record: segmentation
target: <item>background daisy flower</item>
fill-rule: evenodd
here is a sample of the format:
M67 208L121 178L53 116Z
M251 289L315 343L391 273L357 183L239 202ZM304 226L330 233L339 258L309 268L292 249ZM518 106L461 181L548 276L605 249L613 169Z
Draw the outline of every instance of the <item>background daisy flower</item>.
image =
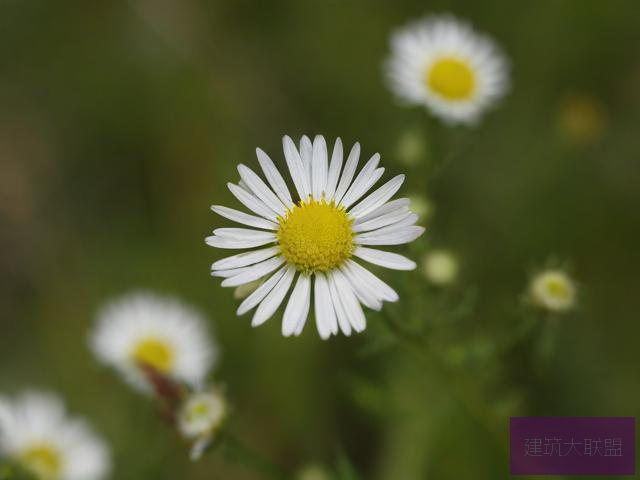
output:
M118 370L130 384L140 391L151 392L151 387L144 369L150 368L161 375L174 381L183 382L192 387L200 387L216 357L217 350L210 340L205 324L205 320L200 313L170 297L162 297L148 293L135 293L114 301L103 308L99 313L97 322L90 336L90 345L95 354L101 362Z
M13 399L0 399L0 456L10 459L40 480L96 480L104 478L110 470L110 458L107 446L83 420L67 417L63 403L56 397L49 394L32 392L23 394Z
M211 388L200 391L194 392L184 399L178 410L176 419L178 427L183 436L194 440L190 453L191 460L198 460L213 441L217 433L221 428L227 416L227 403L223 394L216 388Z
M391 54L386 64L386 68L390 87L400 100L409 104L423 105L448 124L476 123L482 113L507 91L508 83L507 63L504 56L492 40L475 32L469 25L451 16L435 16L413 22L393 34L391 40Z
M421 266L421 270L426 279L435 285L444 286L454 283L458 275L459 266L457 257L451 252L447 250L441 249L439 250L434 250L424 255Z
M323 340L341 331L346 335L364 330L366 324L361 304L379 311L384 301L396 301L399 297L394 290L359 263L354 258L391 269L408 270L415 268L414 262L398 254L375 249L370 246L397 245L411 242L423 233L424 229L414 225L419 217L408 210L409 199L390 200L404 182L404 175L398 175L368 195L365 195L382 176L384 169L379 167L380 155L375 153L356 175L361 146L357 142L351 150L343 167L343 148L341 140L337 139L330 158L324 136L316 136L313 142L306 136L302 137L299 150L289 136L283 138L284 154L297 196L291 194L282 176L270 158L261 149L257 149L258 160L267 182L246 166L239 164L240 184L227 184L233 194L252 214L221 206L211 207L219 215L252 228L218 228L205 240L211 246L228 249L259 249L222 259L212 264L212 275L225 278L221 284L226 287L234 287L268 277L259 287L242 302L237 312L239 316L257 307L252 322L253 326L261 325L274 314L293 285L293 290L285 308L282 325L283 336L300 335L313 302L317 329Z
M529 287L529 295L534 304L551 312L565 312L573 308L576 302L576 287L574 281L570 278L566 272L556 269L550 269L539 272L532 278Z

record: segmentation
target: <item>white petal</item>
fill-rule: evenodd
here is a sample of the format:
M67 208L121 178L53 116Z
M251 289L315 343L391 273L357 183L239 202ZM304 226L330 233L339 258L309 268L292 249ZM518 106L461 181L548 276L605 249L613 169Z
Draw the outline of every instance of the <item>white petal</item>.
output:
M308 136L302 135L300 142L300 154L302 162L305 172L308 184L310 188L310 193L312 193L312 168L313 148L312 143Z
M412 270L416 268L416 263L409 259L399 254L358 246L354 251L354 255L364 260L373 264L392 269L401 270Z
M333 274L336 284L337 290L341 300L341 303L353 328L357 332L362 332L366 327L366 319L364 313L353 289L350 284L341 271L335 270Z
M420 236L425 231L424 227L416 226L409 226L396 228L392 226L359 235L354 238L354 243L361 245L397 245L411 242Z
M252 320L252 326L255 327L261 325L273 315L280 305L290 288L295 272L295 268L289 264L284 275L278 282L261 303L256 311Z
M347 314L342 304L342 302L338 292L335 279L333 274L330 271L327 275L328 282L331 299L333 304L340 329L346 336L350 336L351 332L351 325Z
M283 148L286 160L291 176L300 199L304 201L307 201L310 194L310 187L307 179L307 175L303 164L297 149L290 137L284 135L283 140Z
M343 206L347 208L354 203L370 190L373 185L381 178L385 170L384 168L377 168L364 184L359 185L358 189L353 191L352 194L347 201L343 201Z
M224 228L214 229L213 234L219 237L236 239L242 241L242 240L263 239L274 241L277 237L276 233L259 230L231 227Z
M222 206L215 205L211 207L214 212L222 216L238 223L257 228L272 230L277 230L278 226L275 222L230 208Z
M247 283L258 279L273 271L285 261L283 257L277 256L279 257L274 257L263 262L251 266L249 270L242 273L236 276L225 279L221 285L224 287L233 287Z
M365 222L386 214L390 213L396 210L408 208L410 204L410 200L407 198L402 198L393 200L379 207L373 211L356 220L354 223L357 224Z
M326 190L325 189L327 202L331 201L334 195L342 166L343 158L343 146L340 138L337 138L334 146L331 160L328 174Z
M353 226L351 230L355 233L362 232L366 232L374 230L378 230L384 227L390 226L403 221L416 214L409 211L407 207L399 209L392 212L377 217L362 223Z
M312 166L312 191L314 198L318 201L322 199L322 195L326 188L328 169L328 158L326 142L323 136L317 135L314 140L313 147L311 168Z
M293 202L288 188L282 176L268 155L264 151L257 147L256 151L257 157L261 167L269 183L276 194L287 208L293 207Z
M352 209L349 211L349 215L353 217L358 218L363 216L381 206L396 193L404 181L405 177L404 175L398 175L380 187L378 189L368 196Z
M302 332L307 320L309 311L310 310L311 294L310 295L311 288L309 288L309 293L306 297L305 305L302 311L302 314L299 319L294 333L295 336L299 336Z
M304 274L300 274L289 300L283 316L282 327L282 334L286 337L294 334L302 316L304 315L305 319L308 314L311 281L309 276Z
M357 167L360 153L360 147L359 143L355 143L350 152L346 162L345 167L340 178L334 197L336 204L339 204L350 185Z
M237 310L237 315L242 315L252 309L262 301L266 295L270 292L287 270L287 266L284 266L274 274L261 285L241 303Z
M383 168L377 168L373 173L366 183L359 188L358 191L354 192L353 197L349 199L349 202L343 204L346 208L356 202L365 194L369 191L374 184L383 176L385 169Z
M245 252L216 261L212 265L212 270L220 270L238 268L254 264L272 257L278 253L279 248L274 246L268 248L247 252Z
M229 269L215 270L211 272L211 275L215 277L229 278L238 275L247 271L252 266L246 266L244 267L235 268Z
M266 237L243 239L238 239L233 237L223 236L210 236L205 238L205 242L209 245L213 247L227 249L239 249L259 247L269 243L273 243L276 238L266 238Z
M328 284L324 274L320 273L315 273L314 300L314 305L317 329L320 336L323 340L328 339L335 330L337 333L337 321L331 300Z
M388 285L371 272L352 260L348 260L346 263L347 268L351 269L356 275L362 279L362 281L368 285L372 286L378 297L382 300L393 302L396 302L399 298L398 294Z
M380 160L380 155L376 152L368 161L357 176L353 183L347 191L339 203L347 208L357 200L365 192L359 193L368 182L374 173ZM359 197L355 197L359 194Z
M227 185L229 189L235 197L249 209L255 213L269 220L276 222L277 218L276 214L269 208L263 202L248 191L241 187L232 183L228 183Z
M343 265L340 269L340 271L344 276L350 287L361 303L372 310L379 311L382 307L382 303L374 291L367 287L355 273L350 269Z
M253 194L258 198L277 215L282 216L286 211L286 207L258 175L245 165L239 164L237 168L242 180L246 183Z

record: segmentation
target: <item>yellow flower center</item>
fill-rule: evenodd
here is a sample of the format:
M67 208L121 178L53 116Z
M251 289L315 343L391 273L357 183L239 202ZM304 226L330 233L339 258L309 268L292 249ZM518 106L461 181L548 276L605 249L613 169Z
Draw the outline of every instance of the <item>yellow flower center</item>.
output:
M39 444L27 448L21 455L21 461L25 468L31 471L39 478L46 480L52 480L58 478L62 470L62 460L60 454L57 449L50 445L46 444Z
M351 256L353 247L353 239L352 222L343 207L337 207L334 202L328 203L323 199L320 203L312 199L308 203L301 201L279 219L278 239L282 255L299 271L309 274L317 272L324 272L336 268Z
M564 279L558 278L548 278L546 284L546 288L549 295L556 298L561 299L566 299L571 295L570 289L567 283Z
M426 82L429 88L441 96L448 100L455 101L468 100L472 95L476 86L476 81L474 72L468 63L457 58L449 57L443 57L433 63L426 73Z
M189 421L194 421L204 416L208 415L211 407L208 403L202 401L190 406L190 407L186 412L186 416Z
M139 342L136 346L132 354L133 359L138 363L152 368L163 374L168 373L172 366L174 361L174 353L172 348L166 342L153 337L148 337Z

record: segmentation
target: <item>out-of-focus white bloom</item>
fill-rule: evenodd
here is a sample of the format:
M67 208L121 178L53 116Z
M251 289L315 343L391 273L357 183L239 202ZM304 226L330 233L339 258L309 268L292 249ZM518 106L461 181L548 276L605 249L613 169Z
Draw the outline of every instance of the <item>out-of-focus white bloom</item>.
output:
M410 209L418 215L423 222L427 222L433 216L434 208L433 204L426 198L421 195L416 194L414 195L409 195L410 205Z
M216 434L224 423L227 413L227 408L226 399L218 389L211 389L193 393L188 396L180 407L177 413L177 422L181 433L186 437L194 440L190 453L190 457L192 461L197 461L203 454L213 441Z
M227 409L226 401L223 395L217 390L210 390L208 391L196 392L187 397L179 410L177 419L181 433L188 438L192 438L212 433L219 429L226 417Z
M201 386L216 356L217 350L211 342L205 324L205 320L200 313L172 298L162 297L147 293L135 293L116 300L110 303L99 312L97 323L90 335L90 345L100 361L120 372L133 387L144 392L152 391L143 369L149 368L171 380L185 383L195 388Z
M292 195L283 177L267 154L257 148L258 160L266 181L245 165L237 166L241 179L239 184L228 183L229 190L252 214L221 206L211 207L217 214L250 228L218 228L205 240L210 246L226 249L253 249L218 261L212 265L212 275L223 278L222 287L235 287L260 279L265 281L242 302L238 310L239 316L255 308L252 326L261 325L273 316L282 303L286 304L282 324L282 332L284 336L298 335L302 332L311 308L315 310L316 325L321 338L326 339L341 332L346 335L364 330L367 324L361 305L380 311L384 301L397 301L399 297L395 291L358 262L354 258L390 269L410 270L416 267L414 262L398 254L371 247L409 243L422 234L425 229L415 224L419 217L408 209L409 199L391 200L403 183L404 175L398 175L371 193L368 193L384 173L384 168L379 167L380 154L373 155L360 171L356 172L360 155L360 146L356 143L349 153L343 168L343 145L338 138L330 156L324 136L318 135L313 142L306 136L302 137L299 147L286 135L283 139L284 154L297 195Z
M391 88L400 99L409 104L424 105L436 115L449 124L476 123L483 112L503 96L508 87L507 61L492 40L475 32L468 24L451 16L434 16L411 23L393 34L391 41L391 55L387 63L387 72Z
M296 480L331 480L331 477L325 468L319 465L308 465L299 471L296 476Z
M459 268L456 256L447 250L434 250L424 255L422 262L422 272L429 281L438 286L444 286L450 284L456 280Z
M535 305L553 312L564 312L569 310L575 305L576 297L576 288L574 282L564 271L556 269L549 269L541 272L535 275L531 280L529 288L529 295Z
M110 469L110 456L106 445L83 420L68 417L63 404L57 397L47 394L32 392L21 395L12 400L0 398L0 457L7 457L41 480L98 480L106 477Z

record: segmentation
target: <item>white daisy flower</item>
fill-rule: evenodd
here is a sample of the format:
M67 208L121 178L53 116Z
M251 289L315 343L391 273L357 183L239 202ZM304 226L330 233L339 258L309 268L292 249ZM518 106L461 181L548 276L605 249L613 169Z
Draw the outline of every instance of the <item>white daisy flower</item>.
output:
M508 69L506 59L492 40L475 32L468 24L450 16L434 16L411 23L393 34L391 40L391 55L386 64L387 73L391 90L405 103L425 106L448 124L475 124L483 112L505 93L508 87Z
M110 458L108 448L83 420L68 417L63 404L57 397L47 394L30 392L23 394L12 400L0 398L0 457L5 457L16 463L40 480L98 480L104 478L110 470Z
M569 310L574 307L576 300L576 288L574 282L563 270L551 269L540 272L531 279L529 290L530 297L535 305L553 312L564 312Z
M226 399L218 389L210 389L192 393L184 400L177 413L177 423L181 433L186 437L191 439L195 439L190 452L190 458L194 461L198 460L213 441L215 435L222 426L227 416L227 406Z
M204 319L200 313L172 298L162 297L147 293L135 293L110 303L99 312L98 320L90 336L91 347L100 361L118 370L133 387L144 392L151 392L152 389L145 374L145 368L150 368L170 379L188 384L192 387L201 386L216 356L217 350L209 339Z
M193 438L210 434L219 429L226 417L227 407L225 398L218 390L208 390L195 392L187 397L179 409L177 417L178 425L183 435L189 438Z
M321 338L326 339L340 331L347 335L365 330L365 317L360 304L379 311L384 301L397 301L398 295L393 289L357 262L354 258L391 269L410 270L416 267L414 262L398 254L375 249L370 246L397 245L411 242L423 233L424 229L414 225L418 217L408 210L409 199L390 200L404 181L404 175L396 176L369 195L365 195L382 176L384 169L379 167L380 155L376 153L356 175L361 146L356 143L351 150L343 167L343 148L341 140L337 138L330 160L324 136L316 136L313 142L306 136L302 137L299 151L289 136L283 138L284 154L295 188L293 196L271 159L259 148L256 153L267 183L245 165L239 165L240 184L227 184L233 195L253 213L249 214L221 206L212 206L213 210L220 215L251 228L218 228L205 240L211 246L228 249L257 249L220 260L212 264L212 275L225 278L221 286L234 287L265 277L265 282L243 301L238 309L239 316L257 307L252 322L253 326L261 325L275 313L293 285L293 290L285 308L282 326L283 336L300 335L312 304L315 311L316 325Z
M456 256L452 253L446 250L434 250L423 256L422 267L422 271L426 278L432 283L439 286L445 286L454 282L457 278L459 266Z

